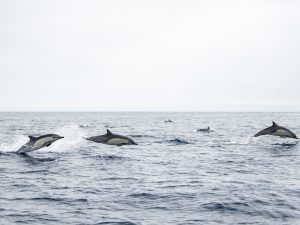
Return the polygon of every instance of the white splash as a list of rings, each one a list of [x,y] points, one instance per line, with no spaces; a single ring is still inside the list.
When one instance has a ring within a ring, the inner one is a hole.
[[[0,146],[0,152],[14,152],[16,151],[27,142],[29,141],[29,138],[27,136],[23,135],[12,136],[11,140],[8,140],[7,143],[1,143]]]
[[[64,138],[59,140],[55,142],[50,146],[46,148],[42,148],[41,151],[54,152],[61,152],[70,151],[82,143],[85,140],[81,137],[85,136],[85,134],[82,128],[75,124],[70,124],[57,129],[54,133],[64,137]]]

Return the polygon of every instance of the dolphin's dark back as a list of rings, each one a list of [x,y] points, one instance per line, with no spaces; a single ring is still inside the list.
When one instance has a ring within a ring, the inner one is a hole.
[[[136,143],[131,139],[125,136],[111,133],[107,128],[107,133],[104,135],[88,137],[89,138],[84,138],[87,140],[96,142],[106,144],[118,145],[120,146],[126,144],[132,144],[136,145]],[[120,139],[127,140],[128,141],[118,142],[121,144],[117,144],[116,141],[117,143]],[[114,143],[111,142],[111,140],[114,140],[115,143]],[[115,140],[118,139],[119,139],[119,140]]]
[[[108,139],[106,135],[101,135],[99,136],[94,136],[86,138],[85,139],[96,142],[102,143],[107,141]]]
[[[86,138],[85,139],[96,142],[102,143],[106,142],[110,139],[116,138],[129,139],[129,138],[124,136],[111,133],[108,129],[107,132],[105,135],[95,136],[90,137]]]
[[[29,136],[29,138],[33,138],[34,141],[44,138],[48,137],[59,136],[55,134],[45,134],[47,135],[38,136],[40,137],[35,137]]]
[[[273,125],[272,126],[262,130],[253,136],[256,137],[264,135],[267,135],[272,133],[276,131],[277,127],[277,126],[273,121]]]

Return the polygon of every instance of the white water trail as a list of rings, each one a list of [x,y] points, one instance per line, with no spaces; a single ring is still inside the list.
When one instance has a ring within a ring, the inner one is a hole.
[[[70,124],[57,129],[54,133],[64,137],[64,138],[57,141],[52,144],[49,147],[41,149],[41,151],[54,152],[62,152],[71,151],[75,148],[79,146],[85,140],[81,137],[85,136],[83,129],[79,126],[75,124]]]
[[[18,136],[13,136],[8,142],[0,144],[0,152],[6,153],[9,152],[14,152],[16,151],[28,141],[29,141],[29,138],[27,136],[23,135],[16,135]]]

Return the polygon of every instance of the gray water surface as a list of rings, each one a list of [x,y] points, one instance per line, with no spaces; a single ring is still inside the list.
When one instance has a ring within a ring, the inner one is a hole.
[[[49,225],[68,224],[121,224],[125,225],[192,224],[300,224],[300,148],[297,140],[272,137],[252,137],[255,133],[275,122],[290,129],[300,136],[300,113],[0,113],[0,224],[45,224]],[[12,153],[28,141],[27,135],[42,135],[48,133],[56,133],[66,137],[47,147],[32,153],[27,157]],[[89,142],[81,137],[106,134],[106,126],[115,133],[129,136],[140,145],[117,147]],[[203,128],[210,126],[213,132],[207,133],[196,132],[197,128]],[[163,123],[169,118],[175,123]]]

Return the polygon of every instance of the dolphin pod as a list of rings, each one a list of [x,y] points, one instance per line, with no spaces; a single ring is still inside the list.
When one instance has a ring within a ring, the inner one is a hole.
[[[16,153],[19,154],[27,155],[27,153],[46,147],[48,147],[53,143],[65,137],[63,137],[56,134],[48,134],[37,137],[28,136],[30,140],[19,149]],[[119,146],[128,145],[137,145],[133,140],[128,137],[122,135],[114,134],[109,130],[107,128],[107,133],[103,135],[98,136],[84,137],[83,138],[90,141],[103,144]],[[290,138],[299,139],[292,131],[273,122],[272,126],[264,129],[253,136],[257,137],[265,135],[271,135],[280,137],[285,138],[285,137]],[[196,131],[205,132],[210,132],[209,126],[207,129],[199,129]]]

